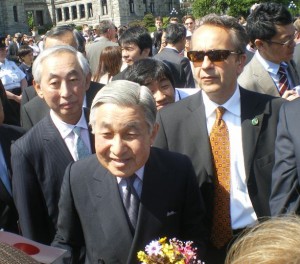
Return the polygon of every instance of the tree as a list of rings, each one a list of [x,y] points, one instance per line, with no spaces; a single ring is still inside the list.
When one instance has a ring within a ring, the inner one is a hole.
[[[193,7],[193,15],[197,18],[199,18],[204,16],[210,13],[223,14],[231,15],[232,16],[237,17],[240,15],[246,16],[249,15],[250,9],[250,7],[254,4],[258,2],[271,2],[267,0],[257,1],[259,0],[194,0]],[[282,3],[283,4],[287,7],[288,7],[290,0],[272,0],[272,2]]]

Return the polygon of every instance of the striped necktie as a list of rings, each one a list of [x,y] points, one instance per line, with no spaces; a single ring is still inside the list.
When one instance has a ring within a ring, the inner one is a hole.
[[[287,89],[288,90],[290,87],[286,72],[285,67],[281,62],[278,72],[279,78],[279,93],[281,97]]]
[[[135,174],[131,176],[123,179],[126,181],[126,188],[123,193],[123,200],[124,206],[127,212],[131,225],[134,231],[135,230],[137,222],[139,207],[140,200],[138,195],[134,187],[134,181],[139,178]]]

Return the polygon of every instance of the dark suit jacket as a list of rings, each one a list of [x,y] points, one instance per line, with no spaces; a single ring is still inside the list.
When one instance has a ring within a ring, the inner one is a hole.
[[[177,88],[195,88],[195,84],[191,67],[190,62],[186,57],[179,55],[179,53],[177,50],[168,48],[164,48],[162,51],[154,56],[155,59],[160,60],[167,64],[170,68],[173,74],[176,89]]]
[[[300,213],[300,197],[299,193],[300,187],[300,138],[299,134],[300,128],[299,118],[300,112],[300,99],[293,100],[295,101],[285,103],[281,108],[275,148],[275,163],[272,178],[272,191],[270,200],[271,214],[275,215],[287,213]]]
[[[284,99],[274,97],[253,92],[240,88],[241,98],[241,114],[242,140],[246,177],[249,194],[251,200],[255,211],[258,217],[270,215],[269,202],[269,197],[271,189],[271,173],[274,162],[274,145],[276,134],[276,130],[280,105],[284,102]],[[159,130],[154,145],[161,148],[182,153],[190,157],[197,175],[198,183],[204,195],[205,202],[208,209],[213,209],[213,196],[215,176],[212,161],[212,155],[207,128],[204,104],[201,91],[196,94],[188,97],[159,111],[157,119],[159,126]],[[258,125],[251,124],[254,118],[258,119]],[[239,144],[238,141],[233,144]]]
[[[249,90],[257,92],[274,96],[280,97],[280,95],[277,87],[269,73],[264,69],[261,63],[257,59],[255,55],[251,60],[245,67],[243,71],[240,75],[238,79],[239,85]],[[291,76],[292,84],[291,82],[292,88],[300,84],[299,74],[298,76],[295,64],[292,60],[288,64],[288,71],[290,78]]]
[[[17,211],[14,204],[13,199],[9,192],[8,192],[1,179],[0,180],[0,228],[10,232],[17,233],[19,232],[17,222],[18,218]],[[26,131],[21,128],[16,126],[6,125],[0,125],[0,141],[7,168],[10,174],[8,176],[12,175],[11,164],[11,153],[10,149],[13,142],[22,136]]]
[[[56,225],[58,214],[58,203],[60,194],[60,190],[64,172],[67,166],[73,159],[66,145],[59,132],[52,121],[49,113],[46,117],[12,145],[13,193],[14,200],[19,214],[19,219],[21,230],[24,236],[35,241],[46,244],[50,244],[54,237],[56,229]],[[92,136],[91,141],[92,152],[94,153],[94,141]]]
[[[294,49],[293,61],[295,62],[297,72],[298,72],[299,75],[300,73],[300,44],[297,44]]]
[[[202,198],[197,187],[195,175],[190,160],[185,156],[152,148],[150,157],[145,166],[141,201],[135,235],[133,236],[129,227],[118,187],[117,178],[101,166],[95,155],[81,161],[71,164],[66,171],[62,187],[59,208],[58,230],[54,241],[52,245],[68,249],[72,253],[73,257],[81,246],[86,246],[86,263],[132,264],[137,263],[137,252],[144,249],[146,244],[155,239],[166,236],[170,239],[174,237],[185,240],[192,240],[199,242],[206,239],[206,233],[202,222],[204,211]],[[63,263],[78,263],[74,257],[72,261]],[[199,245],[201,251],[203,247]]]
[[[22,98],[21,113],[21,125],[24,129],[28,130],[36,124],[44,117],[48,114],[50,110],[48,106],[44,100],[37,95],[34,88],[32,86],[25,88],[22,94]],[[87,107],[90,108],[94,98],[97,93],[104,85],[96,82],[91,82],[90,86],[86,93],[86,97]],[[25,101],[28,99],[30,101]]]

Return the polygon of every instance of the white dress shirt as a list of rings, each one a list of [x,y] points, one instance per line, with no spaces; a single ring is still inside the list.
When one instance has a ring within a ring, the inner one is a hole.
[[[278,72],[280,65],[267,60],[262,57],[259,53],[260,52],[256,52],[254,56],[256,56],[258,60],[262,65],[265,70],[269,73],[275,84],[279,92],[279,86],[280,88],[279,81],[280,77],[278,73]],[[288,71],[287,72],[288,64],[284,62],[281,63],[284,65],[286,74],[290,85],[291,90],[293,87],[294,89],[295,84],[292,81],[292,79]]]
[[[1,63],[0,61],[0,78],[5,89],[6,90],[10,90],[16,88],[20,88],[21,86],[21,82],[26,76],[26,74],[22,71],[19,68],[15,63],[15,62],[5,59],[4,63]]]
[[[50,115],[53,122],[67,146],[72,156],[75,161],[77,160],[76,147],[75,140],[75,136],[73,132],[73,128],[76,126],[81,128],[81,137],[85,144],[89,150],[90,154],[91,153],[91,147],[88,128],[84,113],[82,110],[82,114],[80,119],[76,125],[75,126],[64,122],[58,117],[52,109],[50,111]]]
[[[222,105],[226,110],[222,118],[225,122],[229,130],[230,150],[230,173],[231,171],[230,180],[230,208],[232,229],[239,229],[253,224],[256,222],[257,218],[252,205],[248,192],[246,181],[242,140],[241,118],[240,95],[239,87],[228,101]],[[215,110],[219,105],[211,101],[206,94],[202,92],[206,115],[208,133],[210,134],[211,131],[216,118]]]

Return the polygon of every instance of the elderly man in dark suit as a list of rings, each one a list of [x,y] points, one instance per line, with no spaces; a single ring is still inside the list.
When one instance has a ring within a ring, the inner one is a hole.
[[[192,35],[192,50],[187,54],[195,66],[195,76],[202,91],[165,108],[159,111],[157,119],[160,127],[154,146],[182,153],[188,155],[191,159],[195,169],[199,186],[203,193],[206,205],[210,211],[208,220],[211,225],[211,244],[208,249],[208,255],[205,263],[214,264],[224,263],[227,248],[232,238],[243,229],[255,223],[259,217],[270,215],[269,200],[271,181],[271,172],[274,161],[274,146],[279,109],[283,99],[248,91],[237,85],[237,77],[242,71],[246,59],[245,50],[247,42],[247,37],[243,28],[234,18],[226,16],[208,15],[203,18],[201,25]]]
[[[292,102],[286,103],[281,107],[280,116],[278,126],[275,150],[275,163],[272,176],[272,191],[270,201],[271,214],[274,216],[282,214],[300,213],[300,197],[299,193],[300,183],[300,144],[299,129],[300,99],[297,99]]]
[[[22,127],[28,130],[36,124],[45,116],[49,113],[49,107],[43,99],[37,96],[37,94],[33,86],[29,86],[22,90],[21,113],[21,123]],[[84,54],[85,54],[85,40],[83,36],[77,30],[70,26],[62,25],[63,26],[58,26],[48,31],[44,39],[44,49],[59,45],[69,45],[73,47]],[[93,99],[95,95],[103,86],[102,84],[94,82],[90,82],[90,87],[86,93],[86,97],[84,101],[84,107],[90,108]]]
[[[51,110],[40,122],[12,145],[13,193],[14,200],[18,211],[21,230],[24,236],[41,243],[50,244],[55,235],[58,212],[58,203],[63,175],[68,164],[72,161],[77,160],[93,152],[93,139],[89,133],[86,113],[82,106],[86,90],[89,88],[91,75],[90,68],[86,59],[82,54],[70,46],[57,46],[45,50],[38,56],[33,65],[34,85],[39,96],[45,100]]]
[[[93,102],[90,119],[95,137],[96,154],[84,160],[70,164],[66,171],[62,188],[59,209],[58,230],[53,245],[64,248],[69,251],[65,258],[72,263],[77,263],[76,254],[81,247],[86,247],[86,256],[85,263],[124,263],[132,264],[137,263],[137,252],[144,249],[145,245],[155,238],[166,236],[170,238],[175,237],[182,240],[192,240],[199,246],[199,252],[203,253],[204,249],[203,243],[206,238],[206,231],[202,221],[205,213],[201,194],[197,187],[195,174],[189,158],[181,154],[173,153],[151,147],[158,128],[155,122],[156,110],[155,102],[150,90],[146,87],[132,82],[119,80],[110,83],[98,92]]]
[[[189,60],[185,57],[179,54],[184,50],[186,41],[186,29],[183,25],[175,24],[169,24],[166,30],[166,40],[167,44],[165,48],[156,55],[153,57],[164,62],[171,68],[176,88],[195,88],[195,84],[191,67]]]

